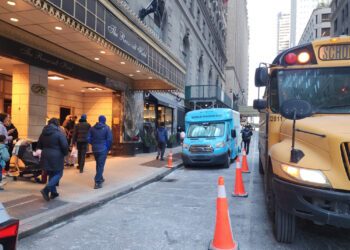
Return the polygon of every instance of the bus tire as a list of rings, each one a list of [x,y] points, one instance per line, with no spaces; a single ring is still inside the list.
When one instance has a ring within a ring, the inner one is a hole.
[[[259,172],[262,176],[264,173],[264,171],[261,159],[259,156]]]
[[[224,168],[229,168],[230,166],[231,161],[229,153],[227,156],[227,159],[224,165]]]
[[[283,210],[276,205],[275,212],[274,232],[276,240],[279,242],[284,243],[289,243],[293,242],[295,234],[295,226],[296,220],[295,215],[289,213]]]
[[[271,160],[269,158],[269,163],[267,167],[266,171],[264,175],[264,183],[265,201],[266,205],[268,214],[271,219],[273,220],[275,216],[275,197],[273,189],[273,183],[272,185],[273,179],[273,173]]]

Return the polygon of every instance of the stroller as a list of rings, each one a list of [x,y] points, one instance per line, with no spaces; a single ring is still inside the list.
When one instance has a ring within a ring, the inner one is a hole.
[[[19,177],[29,178],[33,178],[37,182],[41,182],[39,177],[42,173],[42,169],[39,164],[40,158],[32,154],[36,150],[37,142],[29,139],[21,139],[16,142],[13,150],[10,165],[10,171],[13,176],[14,181]]]

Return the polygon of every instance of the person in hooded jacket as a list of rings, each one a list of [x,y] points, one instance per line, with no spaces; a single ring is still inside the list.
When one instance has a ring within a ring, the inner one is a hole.
[[[244,143],[244,147],[246,151],[247,156],[249,153],[249,149],[251,137],[253,134],[251,130],[248,126],[247,124],[241,132],[242,134],[242,139]]]
[[[159,127],[156,132],[156,137],[158,144],[158,150],[156,159],[159,159],[159,155],[161,161],[164,161],[164,156],[166,145],[168,138],[168,132],[166,128],[164,126],[164,122],[161,122]]]
[[[45,170],[46,170],[49,177],[49,181],[45,188],[40,191],[43,197],[47,201],[56,198],[59,194],[57,193],[56,186],[61,178],[63,174],[64,164],[64,156],[68,154],[68,145],[67,140],[59,125],[59,120],[56,118],[52,118],[48,121],[48,125],[44,127],[37,144],[37,149],[42,149],[40,161],[40,166]]]
[[[103,177],[104,167],[105,163],[108,153],[111,149],[113,140],[111,129],[106,124],[106,117],[100,114],[99,120],[90,130],[87,138],[88,142],[92,145],[92,149],[96,163],[96,174],[94,179],[95,183],[94,188],[97,189],[102,187],[102,183],[105,181]]]
[[[88,144],[87,136],[88,136],[91,125],[87,122],[87,118],[86,114],[82,114],[78,124],[75,126],[73,136],[73,145],[77,144],[78,156],[78,167],[77,167],[80,171],[80,173],[83,173],[84,166],[85,162],[85,160]]]

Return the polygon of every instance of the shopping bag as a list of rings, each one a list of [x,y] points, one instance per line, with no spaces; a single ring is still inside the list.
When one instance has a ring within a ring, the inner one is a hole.
[[[70,157],[73,158],[77,158],[78,156],[78,151],[76,147],[74,146],[71,153]]]

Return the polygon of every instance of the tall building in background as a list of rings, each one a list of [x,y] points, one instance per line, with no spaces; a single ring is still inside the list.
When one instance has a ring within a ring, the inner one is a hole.
[[[227,61],[225,69],[226,81],[225,92],[230,94],[233,98],[233,108],[238,110],[238,106],[247,105],[248,91],[248,70],[249,58],[248,53],[249,31],[248,27],[247,4],[247,0],[237,1],[231,1],[233,0],[227,2],[227,33],[226,42],[227,46],[226,49]]]
[[[340,0],[337,1],[333,0],[331,4],[332,15],[331,18],[331,36],[349,35],[350,23],[350,17],[349,12],[350,0],[344,0],[340,1]]]
[[[280,12],[278,15],[277,30],[277,52],[278,54],[284,50],[289,48],[290,42],[290,14],[288,13],[284,13]]]
[[[307,24],[305,28],[302,36],[298,44],[302,44],[316,40],[324,39],[330,37],[331,23],[331,8],[329,7],[319,7],[313,11]]]
[[[319,4],[324,4],[322,5],[328,6],[329,4],[329,0],[291,0],[291,26],[290,43],[290,47],[297,45],[297,44],[301,37],[312,12]]]

